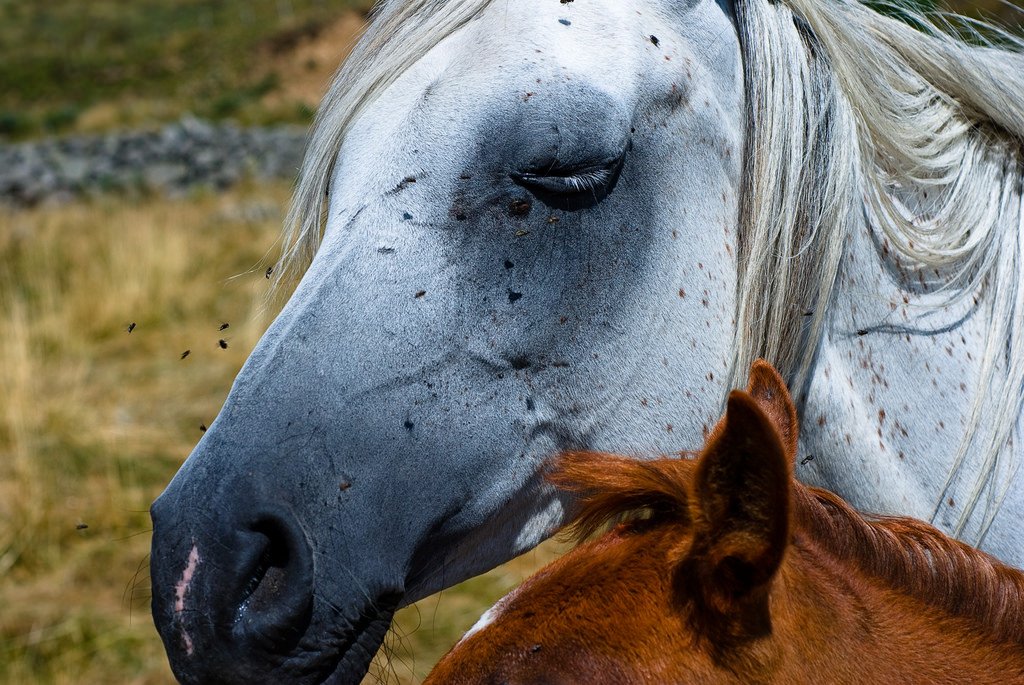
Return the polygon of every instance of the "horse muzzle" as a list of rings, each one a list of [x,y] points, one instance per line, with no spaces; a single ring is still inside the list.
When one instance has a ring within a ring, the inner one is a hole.
[[[176,676],[184,683],[231,682],[263,682],[269,675],[278,671],[311,625],[314,591],[313,549],[294,515],[285,508],[257,509],[255,513],[203,517],[210,530],[195,530],[171,500],[166,494],[155,502],[151,510],[154,526],[151,571],[153,588],[152,613]]]

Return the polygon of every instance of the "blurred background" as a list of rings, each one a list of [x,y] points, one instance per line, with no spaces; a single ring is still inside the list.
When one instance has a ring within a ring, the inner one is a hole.
[[[0,0],[0,683],[173,683],[149,614],[148,552],[150,527],[147,509],[217,413],[237,371],[275,313],[264,308],[265,280],[307,126],[329,78],[357,36],[372,2],[364,0]],[[560,550],[556,542],[401,612],[366,682],[416,683],[489,605]],[[951,5],[958,12],[1020,24],[1024,15],[998,0]]]

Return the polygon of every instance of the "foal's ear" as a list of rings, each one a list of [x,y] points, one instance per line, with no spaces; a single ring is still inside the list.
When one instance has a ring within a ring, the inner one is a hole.
[[[757,359],[751,368],[748,392],[771,421],[778,432],[791,466],[796,459],[799,428],[796,409],[783,379],[776,369],[768,362],[762,359]]]
[[[749,606],[748,600],[763,599],[767,610],[766,595],[757,591],[765,588],[780,566],[789,538],[791,495],[790,457],[774,421],[754,396],[742,391],[734,391],[729,395],[726,415],[718,425],[700,457],[694,481],[694,537],[687,565],[691,581],[700,585],[695,589],[703,598],[708,608],[716,614],[740,616]]]

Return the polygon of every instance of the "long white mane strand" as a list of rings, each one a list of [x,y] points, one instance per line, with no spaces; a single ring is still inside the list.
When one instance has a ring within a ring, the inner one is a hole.
[[[883,16],[854,0],[736,0],[736,21],[743,50],[748,114],[744,182],[740,214],[740,279],[732,386],[744,386],[751,361],[762,356],[777,366],[797,393],[807,385],[849,235],[867,219],[881,231],[895,250],[919,268],[941,268],[952,275],[944,290],[951,300],[983,291],[982,306],[990,328],[968,426],[946,489],[959,480],[968,451],[981,451],[984,463],[956,529],[959,536],[985,494],[998,504],[1009,465],[1002,459],[1024,402],[1024,287],[1020,286],[1024,235],[1022,147],[1024,138],[1024,43],[1005,34],[998,34],[1010,48],[970,45],[905,9],[899,10],[916,20],[918,28]],[[297,280],[320,245],[326,196],[339,150],[352,121],[412,64],[445,38],[478,16],[495,0],[383,0],[349,59],[338,71],[316,117],[286,223],[273,292]],[[898,189],[929,189],[930,203],[915,217],[900,200]],[[978,533],[983,535],[998,507],[992,506]]]

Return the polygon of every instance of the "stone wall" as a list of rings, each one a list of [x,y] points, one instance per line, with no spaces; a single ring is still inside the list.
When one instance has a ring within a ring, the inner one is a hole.
[[[22,207],[112,192],[149,192],[171,195],[179,195],[195,188],[224,189],[246,177],[293,179],[300,165],[306,132],[302,127],[243,128],[230,124],[214,124],[188,117],[176,123],[151,131],[116,133],[92,136],[75,136],[13,144],[0,144],[0,204]]]

